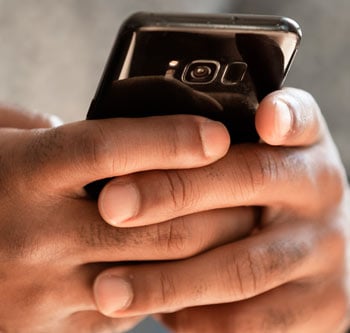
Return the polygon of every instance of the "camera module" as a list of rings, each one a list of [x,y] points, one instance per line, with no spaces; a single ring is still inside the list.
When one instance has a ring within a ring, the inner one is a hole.
[[[216,78],[220,68],[220,63],[216,61],[210,60],[195,60],[186,66],[182,76],[182,82],[189,84],[209,84],[213,82]]]

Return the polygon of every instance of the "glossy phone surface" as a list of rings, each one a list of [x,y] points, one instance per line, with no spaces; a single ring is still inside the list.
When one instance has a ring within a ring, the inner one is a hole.
[[[115,81],[136,77],[157,76],[177,80],[193,89],[206,93],[217,100],[223,106],[223,112],[211,117],[224,122],[228,127],[240,121],[251,122],[246,129],[249,133],[240,140],[236,135],[235,141],[257,141],[253,123],[254,113],[260,100],[270,92],[280,88],[291,65],[301,38],[301,30],[297,23],[287,18],[272,16],[242,15],[228,14],[222,15],[161,14],[147,13],[137,13],[130,17],[123,25],[116,40],[95,97],[91,105],[87,119],[100,118],[101,106]],[[149,110],[140,116],[155,115]],[[230,132],[236,130],[229,128]]]
[[[271,16],[241,15],[230,14],[224,15],[161,14],[147,13],[136,13],[123,24],[117,37],[95,96],[88,112],[87,119],[97,119],[111,117],[142,117],[158,115],[184,113],[192,114],[194,109],[176,106],[176,93],[163,96],[161,92],[163,88],[159,86],[159,97],[146,108],[142,99],[147,100],[147,89],[154,87],[154,78],[161,78],[161,82],[177,81],[180,91],[182,86],[206,94],[221,107],[201,115],[223,122],[230,132],[232,144],[247,142],[255,142],[259,140],[254,121],[255,112],[259,102],[266,94],[280,88],[293,60],[301,38],[301,31],[297,23],[287,18]],[[85,188],[95,198],[106,180],[92,183]],[[128,79],[142,77],[142,87],[131,91],[128,85]],[[161,99],[163,104],[157,109],[154,104],[159,104]],[[121,82],[126,83],[121,91]],[[153,85],[148,85],[148,78]],[[158,94],[153,89],[151,94]],[[116,86],[118,94],[116,98]]]

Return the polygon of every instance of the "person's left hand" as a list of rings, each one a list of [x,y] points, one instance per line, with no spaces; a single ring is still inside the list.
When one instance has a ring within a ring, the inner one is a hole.
[[[61,123],[56,117],[0,106],[0,295],[0,332],[31,333],[121,332],[137,324],[143,317],[109,318],[100,314],[94,301],[92,287],[95,277],[103,270],[118,262],[133,261],[174,260],[195,255],[249,234],[253,226],[252,209],[243,207],[200,213],[166,222],[138,228],[114,228],[104,223],[99,214],[96,202],[89,197],[83,189],[86,184],[116,174],[123,175],[141,171],[173,167],[192,168],[210,164],[226,154],[229,144],[229,136],[224,126],[201,117],[179,115],[139,119],[111,119],[91,121],[82,121],[56,127]]]
[[[107,222],[118,227],[130,227],[155,223],[202,211],[235,206],[260,206],[260,222],[255,231],[247,238],[224,245],[184,260],[117,267],[106,270],[96,279],[94,289],[97,306],[104,315],[112,317],[124,317],[156,313],[170,313],[159,316],[162,320],[177,332],[290,332],[327,333],[345,330],[349,300],[346,283],[346,257],[350,214],[349,191],[344,170],[335,147],[316,103],[309,94],[295,89],[284,89],[267,97],[259,107],[256,124],[261,137],[267,144],[233,145],[226,157],[212,165],[197,169],[183,170],[157,171],[135,174],[113,180],[103,190],[99,199],[100,214]],[[137,215],[126,221],[121,221],[113,204],[118,196],[118,182],[132,184],[139,192],[138,202],[132,202],[123,196],[117,206],[128,205],[133,209],[137,208]],[[118,283],[122,283],[132,296],[132,301],[122,309],[115,308],[121,295],[112,291],[118,289]]]
[[[48,129],[62,125],[63,121],[58,116],[46,113],[36,112],[31,112],[17,106],[4,105],[0,104],[0,128],[25,129],[29,130],[36,129]],[[71,332],[72,325],[75,332],[80,331],[85,327],[89,327],[96,332],[101,332],[101,327],[107,329],[112,326],[114,330],[118,330],[130,329],[139,323],[143,319],[142,317],[124,318],[111,320],[107,320],[100,313],[91,311],[88,316],[83,312],[81,313],[77,312],[71,319],[69,325],[67,324],[65,329],[62,326],[59,328],[61,333],[65,330],[67,332]],[[6,299],[2,299],[3,303],[3,306],[8,307],[10,311],[17,314],[16,310],[12,308],[13,304],[8,304]],[[6,284],[6,275],[9,274],[1,269],[0,276],[3,284]],[[18,290],[19,298],[25,298],[25,290]],[[33,332],[33,327],[29,325],[26,326],[28,331]],[[5,332],[1,321],[0,326],[0,333]],[[33,298],[28,300],[28,302],[35,302],[35,296],[33,292]],[[16,280],[13,275],[9,280],[15,281]],[[40,277],[40,269],[37,269],[38,276]],[[30,279],[28,273],[28,284]],[[45,331],[47,332],[48,328],[46,326]],[[84,326],[79,322],[84,322]],[[29,266],[27,266],[27,270],[29,270]],[[50,319],[54,322],[53,318]],[[28,308],[26,312],[28,314]]]

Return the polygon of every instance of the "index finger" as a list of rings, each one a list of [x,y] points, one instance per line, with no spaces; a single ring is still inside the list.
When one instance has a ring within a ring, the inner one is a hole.
[[[20,172],[30,176],[25,180],[32,179],[38,183],[43,182],[46,188],[53,187],[64,189],[77,187],[81,188],[85,185],[95,180],[153,169],[193,168],[210,164],[225,155],[230,145],[230,137],[225,127],[221,123],[197,116],[188,116],[180,115],[130,119],[124,118],[83,121],[40,132],[35,132],[25,136],[25,140],[22,146],[24,150],[21,163],[24,169]]]

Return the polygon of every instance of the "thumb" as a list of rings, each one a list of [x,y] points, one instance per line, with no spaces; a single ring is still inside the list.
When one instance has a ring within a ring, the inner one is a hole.
[[[272,93],[262,100],[256,114],[256,128],[262,140],[271,145],[298,146],[305,146],[314,144],[323,138],[328,132],[327,128],[319,107],[313,97],[308,93],[302,90],[291,88],[286,88]]]

